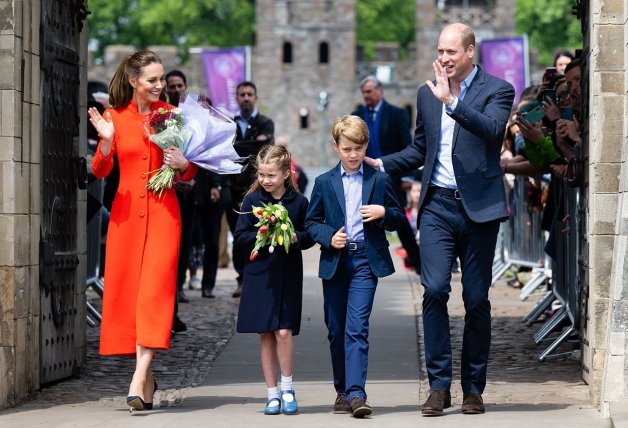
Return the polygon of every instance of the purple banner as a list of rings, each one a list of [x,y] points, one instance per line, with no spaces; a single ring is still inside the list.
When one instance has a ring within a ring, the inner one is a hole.
[[[210,50],[203,50],[201,53],[201,59],[203,64],[206,83],[213,106],[224,109],[234,114],[238,112],[239,108],[236,99],[236,86],[243,81],[247,80],[248,74],[248,48],[244,47],[236,47],[234,48],[229,48]]]
[[[480,56],[482,67],[487,73],[505,80],[514,86],[516,93],[515,102],[518,101],[523,91],[529,85],[528,49],[526,37],[512,37],[493,39],[483,39],[480,46]]]

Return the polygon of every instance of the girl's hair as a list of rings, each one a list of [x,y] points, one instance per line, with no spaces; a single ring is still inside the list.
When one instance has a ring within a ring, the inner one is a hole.
[[[255,164],[256,168],[261,164],[276,164],[282,173],[286,171],[290,173],[284,181],[284,184],[287,190],[297,191],[292,180],[291,155],[285,146],[273,145],[265,145],[258,153]],[[256,179],[248,190],[247,194],[257,191],[261,187],[258,180]]]
[[[109,85],[109,102],[112,108],[120,108],[125,106],[131,101],[133,94],[133,88],[128,80],[132,77],[140,78],[142,68],[154,63],[161,64],[161,60],[154,52],[147,50],[143,50],[126,57],[119,64]]]

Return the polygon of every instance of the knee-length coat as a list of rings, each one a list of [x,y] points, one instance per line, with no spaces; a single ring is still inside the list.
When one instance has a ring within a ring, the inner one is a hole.
[[[139,113],[137,105],[132,101],[126,107],[109,110],[115,129],[111,152],[106,157],[102,154],[100,142],[93,159],[92,168],[93,174],[98,178],[106,176],[112,170],[114,153],[118,160],[120,172],[120,181],[112,206],[107,235],[106,248],[103,308],[100,343],[100,353],[104,355],[135,355],[137,344],[148,348],[168,349],[172,325],[176,284],[177,263],[180,243],[180,212],[174,188],[165,190],[160,199],[146,188],[150,173],[163,165],[163,150],[149,141],[149,132],[145,127],[147,116]],[[182,178],[186,180],[193,179],[197,168],[191,163]],[[175,108],[161,101],[150,106],[153,111],[161,107],[168,109]]]
[[[308,198],[297,192],[288,189],[278,202],[266,190],[260,189],[245,196],[241,209],[245,214],[240,215],[234,234],[234,246],[241,246],[247,250],[247,256],[254,247],[257,230],[255,226],[258,220],[251,212],[253,206],[259,207],[261,202],[283,204],[287,209],[298,239],[296,243],[290,245],[288,254],[282,246],[277,246],[272,254],[268,252],[268,247],[263,247],[255,260],[247,262],[244,271],[242,293],[236,330],[241,333],[254,333],[271,332],[281,329],[290,329],[296,336],[300,330],[302,306],[303,272],[302,250],[312,247],[315,244],[303,226],[308,205]]]

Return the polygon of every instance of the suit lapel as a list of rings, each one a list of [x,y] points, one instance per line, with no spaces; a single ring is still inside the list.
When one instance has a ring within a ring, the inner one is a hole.
[[[375,180],[374,176],[375,174],[374,170],[370,167],[363,164],[363,172],[362,195],[362,204],[369,204],[370,196],[372,192]]]
[[[466,93],[464,97],[464,104],[470,105],[473,101],[481,92],[485,83],[481,68],[476,65],[478,68],[476,75]],[[458,136],[460,129],[460,125],[456,122],[454,130],[453,139],[453,143],[452,150],[455,149],[456,144]]]
[[[331,185],[336,196],[339,205],[343,214],[343,218],[346,219],[346,211],[345,204],[344,189],[341,176],[340,167],[340,162],[334,170],[331,175]]]

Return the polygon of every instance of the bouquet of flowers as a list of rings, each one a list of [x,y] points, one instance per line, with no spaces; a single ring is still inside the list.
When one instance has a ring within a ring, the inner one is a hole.
[[[255,225],[258,229],[255,245],[249,257],[252,262],[258,255],[258,251],[265,246],[269,245],[268,252],[273,253],[276,245],[284,247],[287,254],[288,252],[294,231],[294,227],[289,215],[288,211],[283,205],[277,204],[268,204],[262,203],[262,207],[253,207],[252,212],[259,220]]]
[[[242,160],[233,147],[236,134],[236,124],[225,114],[204,103],[203,99],[191,94],[180,100],[179,107],[172,109],[159,108],[148,117],[147,125],[151,130],[147,130],[150,140],[161,148],[178,147],[186,159],[200,167],[221,174],[236,174],[241,172],[243,165],[236,163]],[[163,166],[159,169],[151,172],[156,174],[150,178],[147,187],[160,197],[164,189],[172,187],[177,172],[169,166]]]
[[[149,139],[163,150],[174,146],[184,150],[192,135],[191,131],[183,128],[183,115],[181,109],[175,108],[170,110],[160,107],[149,116],[148,123],[153,132],[150,134]],[[172,168],[165,165],[158,169],[149,173],[158,172],[149,179],[147,187],[161,198],[164,188],[171,188],[177,171]]]

